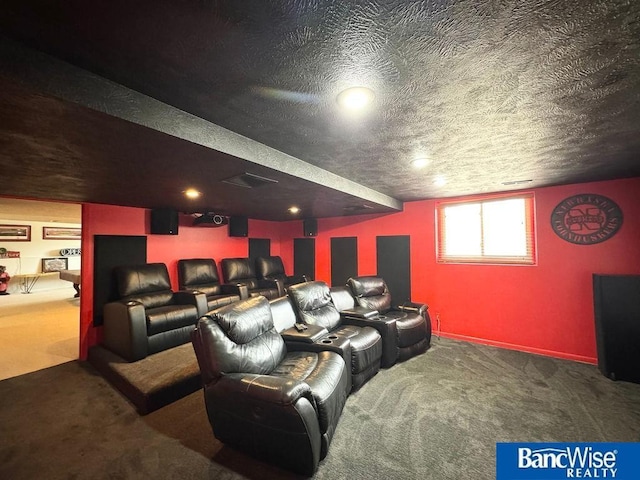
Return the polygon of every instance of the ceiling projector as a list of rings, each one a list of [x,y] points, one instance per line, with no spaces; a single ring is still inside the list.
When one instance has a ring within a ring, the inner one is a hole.
[[[197,226],[218,227],[228,224],[228,218],[225,216],[211,212],[206,212],[201,214],[194,214],[193,226]]]

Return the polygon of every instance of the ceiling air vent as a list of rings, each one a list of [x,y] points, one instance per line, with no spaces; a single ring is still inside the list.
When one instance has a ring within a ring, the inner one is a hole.
[[[269,184],[278,183],[278,181],[257,175],[249,173],[242,173],[244,174],[237,175],[221,181],[221,182],[241,187],[248,188],[255,188],[263,186]]]

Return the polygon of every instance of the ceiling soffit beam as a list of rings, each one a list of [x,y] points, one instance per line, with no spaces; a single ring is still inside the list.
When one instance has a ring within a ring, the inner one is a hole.
[[[0,35],[0,62],[3,66],[3,74],[16,81],[42,92],[161,132],[212,149],[345,193],[358,197],[364,201],[401,211],[404,206],[401,201],[357,183],[231,131],[109,80],[40,52],[27,47]]]

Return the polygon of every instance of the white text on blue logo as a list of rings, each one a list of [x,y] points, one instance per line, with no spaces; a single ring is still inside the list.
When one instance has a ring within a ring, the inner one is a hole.
[[[518,448],[518,469],[566,469],[566,478],[615,478],[617,473],[616,462],[617,451],[594,451],[591,446],[560,449],[556,448],[546,448],[534,450],[527,448]]]

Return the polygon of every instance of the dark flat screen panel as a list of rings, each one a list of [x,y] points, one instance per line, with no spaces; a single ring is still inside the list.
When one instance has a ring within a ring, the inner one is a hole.
[[[344,286],[349,277],[354,277],[358,275],[357,242],[357,237],[336,237],[331,239],[331,286]]]
[[[596,338],[598,357],[598,367],[605,376],[613,379],[640,383],[640,316],[640,275],[593,275]]]
[[[145,264],[147,260],[147,236],[128,236],[94,235],[94,266],[93,275],[94,279],[93,306],[94,315],[93,322],[94,326],[103,325],[103,308],[104,304],[118,299],[117,287],[113,273],[114,267],[125,265],[136,265]]]
[[[270,239],[250,238],[249,241],[249,257],[254,263],[256,258],[262,257],[266,257],[270,256]]]
[[[294,238],[294,275],[306,275],[315,280],[315,238]]]
[[[391,293],[393,304],[399,304],[410,299],[411,291],[410,268],[410,236],[378,236],[376,240],[377,268],[377,275],[383,278],[387,284]]]

